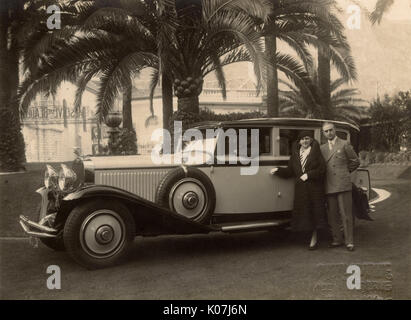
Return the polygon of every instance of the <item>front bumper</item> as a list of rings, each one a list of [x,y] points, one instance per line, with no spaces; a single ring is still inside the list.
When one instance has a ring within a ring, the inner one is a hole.
[[[35,222],[22,215],[19,216],[19,223],[27,235],[35,237],[40,238],[52,238],[57,237],[58,230],[52,227],[54,224],[54,220],[57,213],[48,211],[49,203],[48,194],[48,190],[44,186],[35,191],[41,195],[41,202],[39,214],[40,222]]]
[[[57,237],[58,230],[47,226],[45,226],[55,219],[55,214],[50,214],[41,219],[38,223],[29,220],[26,216],[22,215],[19,216],[19,222],[24,231],[29,235],[34,237],[43,238],[52,238]]]

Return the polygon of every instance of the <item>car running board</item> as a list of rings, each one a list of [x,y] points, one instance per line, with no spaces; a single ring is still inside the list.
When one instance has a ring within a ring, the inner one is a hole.
[[[278,219],[276,220],[267,220],[256,222],[257,221],[249,222],[231,223],[219,224],[218,226],[222,232],[236,232],[251,231],[264,229],[268,229],[281,226],[286,225],[290,223],[290,219]]]

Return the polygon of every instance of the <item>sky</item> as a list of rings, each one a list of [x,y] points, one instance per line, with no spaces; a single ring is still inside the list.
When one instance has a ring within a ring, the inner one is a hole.
[[[411,20],[411,0],[396,0],[394,4],[389,11],[385,16],[386,19],[391,20]],[[370,11],[375,7],[376,0],[362,0],[352,1],[342,0],[338,0],[340,5],[344,5],[348,2],[354,3],[354,2],[358,3]]]
[[[356,63],[358,74],[358,80],[352,84],[359,89],[363,98],[370,100],[374,99],[377,95],[392,94],[400,90],[411,90],[411,0],[395,0],[394,4],[384,17],[380,24],[373,25],[369,22],[366,10],[362,9],[361,26],[359,30],[351,30],[347,28],[346,33]],[[354,3],[358,3],[362,6],[371,11],[374,7],[376,0],[337,0],[343,9]],[[342,18],[342,22],[349,17],[346,12]]]
[[[393,94],[401,90],[411,90],[411,0],[397,0],[390,10],[383,18],[381,24],[372,26],[368,19],[368,13],[374,8],[376,0],[337,0],[342,12],[340,16],[341,20],[346,26],[349,16],[346,9],[353,4],[359,4],[362,8],[360,29],[351,30],[347,28],[346,33],[357,68],[358,79],[350,85],[359,89],[362,98],[371,101],[379,95]],[[225,68],[227,80],[244,77],[246,68],[249,79],[253,78],[252,69],[240,64],[236,64]],[[61,98],[66,98],[69,102],[73,96],[73,88],[66,87]],[[334,71],[333,78],[338,77]],[[141,81],[137,81],[141,86]]]
[[[358,89],[362,98],[370,102],[378,96],[386,94],[392,95],[399,91],[411,90],[411,0],[396,0],[394,4],[384,17],[380,24],[371,25],[368,16],[375,6],[376,0],[337,0],[339,6],[342,11],[339,15],[341,21],[346,27],[345,33],[351,48],[358,74],[358,79],[349,85]],[[359,29],[348,29],[348,21],[351,15],[346,11],[352,4],[358,4],[361,8]],[[225,67],[226,79],[244,77],[244,68],[239,63]],[[296,56],[284,43],[279,43],[278,47],[281,52]],[[255,82],[252,65],[248,64],[247,76]],[[331,79],[336,79],[339,75],[334,71]],[[281,73],[280,77],[285,78]]]

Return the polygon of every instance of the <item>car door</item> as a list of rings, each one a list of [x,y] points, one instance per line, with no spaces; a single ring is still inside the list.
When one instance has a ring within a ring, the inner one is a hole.
[[[286,164],[288,160],[276,160],[274,154],[273,132],[273,127],[261,127],[252,129],[258,129],[258,143],[259,147],[258,160],[253,163],[259,165],[254,174],[246,174],[246,170],[253,164],[250,160],[251,153],[247,151],[247,158],[242,157],[238,151],[240,141],[238,135],[241,129],[247,129],[247,140],[250,141],[251,128],[235,128],[237,136],[237,150],[230,152],[229,148],[225,148],[225,154],[217,154],[217,163],[211,168],[209,176],[214,186],[217,198],[215,212],[217,214],[229,214],[270,212],[290,210],[290,204],[293,193],[292,183],[271,175],[270,172],[273,167]]]

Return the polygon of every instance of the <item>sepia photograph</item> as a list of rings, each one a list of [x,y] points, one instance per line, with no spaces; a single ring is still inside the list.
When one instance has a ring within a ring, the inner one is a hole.
[[[258,301],[291,300],[411,300],[411,0],[0,0],[0,300],[154,300],[156,318],[212,318],[216,316],[246,318],[254,314]]]

